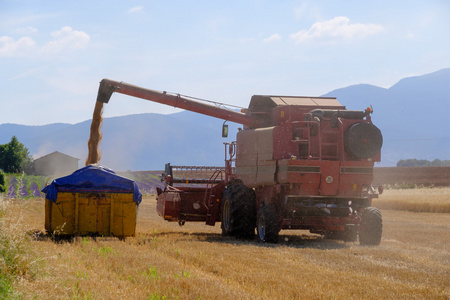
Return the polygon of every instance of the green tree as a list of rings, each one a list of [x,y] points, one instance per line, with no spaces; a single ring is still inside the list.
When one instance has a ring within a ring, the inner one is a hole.
[[[430,162],[427,160],[408,159],[404,160],[402,160],[398,161],[397,166],[398,167],[421,167],[430,166]]]
[[[0,193],[2,193],[6,191],[6,187],[5,185],[6,181],[5,177],[6,177],[4,172],[0,169]]]
[[[13,136],[8,144],[0,145],[0,169],[8,173],[30,172],[33,164],[33,160],[29,153],[28,149],[24,145],[18,141],[17,137]]]

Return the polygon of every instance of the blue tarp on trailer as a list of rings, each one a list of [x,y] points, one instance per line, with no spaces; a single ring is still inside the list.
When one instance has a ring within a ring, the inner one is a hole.
[[[88,192],[111,193],[133,193],[133,200],[138,206],[142,200],[142,196],[137,185],[133,180],[117,175],[113,170],[97,165],[89,165],[74,172],[70,175],[53,180],[51,184],[42,189],[42,193],[46,193],[46,199],[54,202],[56,201],[58,192]]]

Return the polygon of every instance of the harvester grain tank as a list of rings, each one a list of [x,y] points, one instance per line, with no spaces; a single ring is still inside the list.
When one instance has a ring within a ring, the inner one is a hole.
[[[165,190],[158,190],[157,211],[165,220],[177,222],[181,225],[188,221],[203,221],[209,226],[221,221],[222,234],[251,239],[256,231],[258,242],[277,242],[280,229],[303,229],[323,235],[327,238],[356,242],[358,235],[361,244],[379,245],[382,233],[382,219],[380,211],[371,205],[372,199],[379,196],[372,186],[374,163],[381,160],[382,133],[371,121],[372,108],[360,111],[348,110],[333,97],[311,97],[256,95],[252,97],[248,108],[240,112],[196,101],[184,96],[151,90],[104,78],[100,84],[97,101],[108,102],[113,92],[124,94],[200,113],[244,125],[243,130],[238,131],[235,142],[225,144],[225,167],[210,168],[210,177],[203,180],[194,180],[174,177],[174,171],[193,167],[177,167],[167,164],[164,175]]]

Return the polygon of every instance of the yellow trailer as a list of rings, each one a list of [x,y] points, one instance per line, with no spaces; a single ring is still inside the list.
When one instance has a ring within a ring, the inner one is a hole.
[[[133,200],[133,194],[103,193],[63,193],[58,194],[56,202],[45,199],[45,206],[46,217],[45,222],[45,228],[47,232],[59,235],[89,235],[93,234],[105,236],[113,235],[122,237],[135,235],[137,211],[137,206]]]
[[[74,172],[72,175],[56,179],[42,191],[46,193],[45,206],[45,228],[48,233],[59,235],[92,235],[125,237],[135,235],[136,222],[138,206],[142,197],[134,181],[117,175],[109,170],[105,173],[103,167],[89,166]]]

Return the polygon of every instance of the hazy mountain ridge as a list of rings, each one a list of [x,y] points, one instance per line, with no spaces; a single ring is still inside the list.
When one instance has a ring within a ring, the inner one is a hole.
[[[447,118],[447,107],[450,102],[450,68],[424,75],[404,78],[390,88],[386,89],[368,85],[356,85],[332,91],[324,96],[334,96],[349,109],[361,109],[372,104],[374,109],[373,122],[382,130],[384,141],[382,152],[382,166],[394,166],[398,160],[412,158],[433,160],[434,159],[448,159],[450,155],[450,134],[448,130],[449,126],[444,122]]]
[[[384,141],[381,166],[394,166],[398,160],[412,158],[433,160],[434,159],[450,159],[450,134],[446,123],[447,115],[446,109],[450,101],[450,69],[445,69],[421,76],[404,78],[388,89],[366,84],[360,84],[338,89],[324,95],[337,97],[338,101],[349,109],[362,110],[371,105],[374,107],[373,121],[383,132]],[[162,169],[167,162],[178,165],[223,165],[225,155],[223,142],[233,142],[238,127],[243,125],[228,122],[230,129],[229,138],[224,139],[220,136],[223,120],[186,111],[168,115],[148,113],[108,118],[104,119],[102,128],[103,138],[100,146],[102,154],[101,164],[119,170],[153,170]],[[8,143],[14,134],[29,150],[31,154],[38,157],[57,151],[79,158],[81,167],[87,156],[87,142],[89,138],[91,120],[75,124],[56,123],[40,126],[30,126],[14,124],[0,124],[0,144]]]

